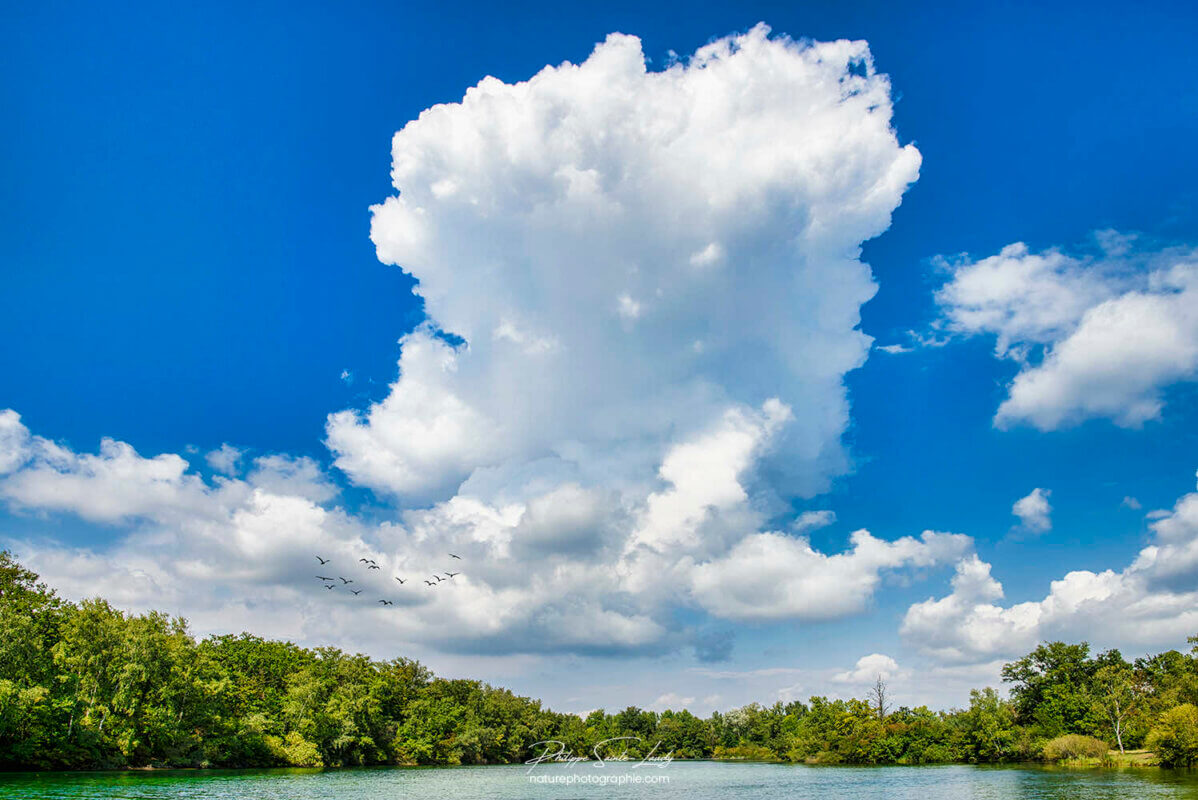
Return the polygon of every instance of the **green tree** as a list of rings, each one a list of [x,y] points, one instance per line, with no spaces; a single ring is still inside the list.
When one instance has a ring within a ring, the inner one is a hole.
[[[1154,751],[1164,766],[1177,767],[1193,766],[1198,763],[1198,708],[1190,704],[1183,704],[1164,713],[1157,724],[1150,732],[1147,741],[1148,747]]]
[[[1125,753],[1124,742],[1124,735],[1128,720],[1137,710],[1141,692],[1134,670],[1126,663],[1113,663],[1098,669],[1095,673],[1093,681],[1093,695],[1096,706],[1111,728],[1121,753]]]
[[[0,551],[0,701],[0,767],[34,766],[44,767],[57,765],[72,730],[73,722],[68,705],[62,701],[52,650],[59,637],[60,628],[72,609],[30,571],[18,563],[9,551]]]
[[[1034,726],[1041,737],[1051,738],[1070,732],[1089,732],[1092,728],[1093,701],[1089,689],[1097,665],[1089,656],[1089,644],[1084,642],[1072,645],[1060,642],[1041,643],[1032,653],[1002,667],[1003,680],[1012,683],[1011,696],[1018,720],[1021,724]]]
[[[994,762],[1007,760],[1016,755],[1019,735],[1015,721],[1014,706],[999,697],[992,688],[970,691],[970,708],[958,716],[962,735],[964,754],[967,760],[974,762]]]
[[[0,549],[0,632],[0,678],[12,681],[26,687],[50,685],[55,673],[51,648],[58,638],[58,632],[69,608],[50,588],[38,580],[38,576],[18,563],[9,551]]]
[[[112,706],[121,677],[121,659],[125,622],[124,616],[100,599],[84,601],[62,624],[59,641],[53,647],[54,663],[65,674],[64,689],[68,696],[72,729],[84,748],[90,751],[103,764],[119,766],[126,760],[117,756],[110,725],[107,735],[105,729],[112,712]]]

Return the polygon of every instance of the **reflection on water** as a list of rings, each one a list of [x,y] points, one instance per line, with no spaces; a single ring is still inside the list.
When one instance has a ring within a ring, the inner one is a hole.
[[[599,770],[592,764],[527,767],[387,768],[336,770],[155,771],[151,772],[0,774],[0,797],[21,800],[60,798],[181,798],[201,800],[324,800],[394,800],[398,798],[445,798],[449,800],[536,800],[540,798],[648,798],[659,800],[743,798],[749,800],[851,800],[870,797],[891,800],[1113,800],[1198,797],[1198,773],[1191,771],[1139,770],[1078,770],[1032,767],[971,767],[967,766],[850,768],[696,762],[675,762],[661,768],[612,763]]]

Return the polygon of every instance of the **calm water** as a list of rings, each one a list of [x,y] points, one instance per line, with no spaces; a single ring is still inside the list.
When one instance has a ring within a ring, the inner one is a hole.
[[[169,771],[146,773],[90,773],[0,774],[0,797],[15,800],[26,798],[165,798],[193,800],[373,800],[445,798],[449,800],[567,798],[651,798],[661,800],[742,798],[746,800],[885,798],[891,800],[1107,800],[1198,797],[1198,773],[1149,770],[1076,770],[1019,767],[997,768],[957,766],[901,768],[823,768],[785,765],[674,762],[663,768],[629,769],[628,765],[610,764],[599,770],[588,764],[539,766],[531,774],[537,781],[574,779],[575,783],[532,783],[527,767],[387,768],[343,770]],[[610,784],[624,775],[625,782],[641,776],[641,783]],[[592,782],[606,775],[608,786]],[[655,781],[668,776],[669,783]]]

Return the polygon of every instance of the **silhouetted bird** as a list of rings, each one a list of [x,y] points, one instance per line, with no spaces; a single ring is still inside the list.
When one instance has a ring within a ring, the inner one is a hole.
[[[435,583],[431,581],[426,580],[424,581],[427,585],[432,586],[434,586],[434,588],[436,584]]]
[[[402,585],[406,582],[404,580],[398,577],[395,577],[395,580],[401,585]]]
[[[387,600],[383,600],[381,598],[378,602],[384,605],[393,605],[393,602]]]
[[[380,568],[377,564],[371,563],[372,564],[368,565],[368,569],[375,570],[381,569]]]
[[[362,593],[363,590],[351,590],[351,593],[356,596]]]
[[[335,584],[325,584],[324,587],[325,588],[330,590],[335,588]]]
[[[321,565],[328,563],[329,559],[324,559],[319,556],[314,556],[317,558]]]
[[[441,576],[435,574],[433,577],[435,578],[437,583],[442,582],[444,579],[440,577]]]
[[[455,559],[461,560],[461,557],[457,555],[452,553],[448,553],[449,556]]]
[[[345,585],[346,585],[353,582],[351,579],[347,579],[343,577],[339,576],[340,580],[342,580],[344,586]]]
[[[335,579],[330,577],[322,576],[317,575],[316,577],[321,580],[324,581],[332,581]]]

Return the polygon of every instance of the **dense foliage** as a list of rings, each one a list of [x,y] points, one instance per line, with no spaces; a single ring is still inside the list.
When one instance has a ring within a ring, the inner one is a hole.
[[[63,601],[8,554],[0,551],[0,768],[85,768],[157,765],[199,766],[507,763],[528,760],[541,740],[558,740],[574,754],[588,755],[599,742],[625,736],[632,756],[672,753],[677,758],[739,758],[851,764],[981,762],[1097,756],[1107,745],[1154,748],[1165,765],[1194,764],[1198,755],[1198,658],[1174,650],[1129,663],[1115,650],[1091,656],[1087,644],[1047,643],[1002,670],[1011,687],[1009,701],[990,688],[972,692],[968,708],[946,712],[904,707],[890,712],[884,703],[814,697],[808,701],[748,706],[702,719],[684,710],[657,713],[632,707],[613,714],[598,710],[584,718],[545,710],[540,703],[476,681],[439,679],[415,661],[399,658],[384,662],[330,648],[308,649],[247,634],[194,639],[183,620],[156,613],[132,616],[97,598],[74,604]]]

